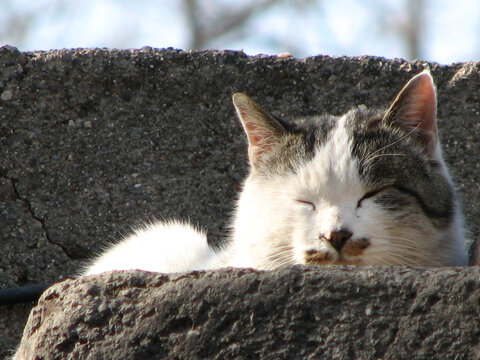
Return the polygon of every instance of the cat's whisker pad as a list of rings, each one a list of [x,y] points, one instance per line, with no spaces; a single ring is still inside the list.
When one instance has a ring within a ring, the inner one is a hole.
[[[322,265],[330,264],[334,259],[334,256],[329,252],[311,249],[306,251],[305,262],[305,263],[309,264]]]

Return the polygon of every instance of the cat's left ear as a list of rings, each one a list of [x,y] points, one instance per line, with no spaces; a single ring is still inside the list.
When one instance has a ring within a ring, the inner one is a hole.
[[[279,138],[285,134],[285,129],[275,118],[262,108],[258,104],[245,94],[236,92],[233,96],[233,102],[245,132],[248,138],[249,146],[248,152],[251,163],[254,167],[260,163],[264,154],[270,151],[277,143]]]
[[[438,139],[438,135],[436,123],[436,111],[437,105],[436,92],[432,77],[429,71],[425,70],[412,78],[403,88],[396,97],[382,120],[391,125],[400,127],[407,131],[409,135],[417,139],[425,154],[433,158],[437,147]]]

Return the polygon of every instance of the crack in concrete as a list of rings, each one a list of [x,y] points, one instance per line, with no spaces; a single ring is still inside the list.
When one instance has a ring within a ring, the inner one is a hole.
[[[59,243],[55,242],[50,235],[45,223],[45,219],[42,218],[36,215],[34,208],[30,201],[25,197],[21,196],[20,192],[16,184],[19,180],[12,178],[8,178],[12,186],[13,192],[17,198],[19,200],[23,202],[27,208],[32,218],[38,222],[39,222],[45,235],[46,240],[51,244],[55,245],[61,248],[68,258],[73,259],[73,257],[69,253],[67,249]]]

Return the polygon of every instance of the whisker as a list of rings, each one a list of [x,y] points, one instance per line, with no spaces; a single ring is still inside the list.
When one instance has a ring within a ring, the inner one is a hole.
[[[271,263],[277,263],[281,261],[289,261],[294,258],[293,257],[291,254],[284,254],[280,256],[269,256],[262,259],[262,261],[264,265]]]
[[[365,167],[375,159],[379,157],[386,156],[406,156],[406,154],[400,153],[397,154],[393,153],[389,153],[387,154],[379,154],[373,155],[366,159],[363,163],[363,164]]]
[[[406,257],[396,253],[394,254],[390,254],[390,258],[399,260],[400,264],[399,265],[418,266],[422,266],[423,264],[415,260],[410,257]]]
[[[431,257],[420,248],[420,250],[417,243],[413,246],[409,244],[413,243],[410,239],[397,236],[386,236],[385,238],[402,241],[402,243],[391,242],[387,244],[381,244],[369,249],[371,249],[368,255],[377,259],[381,259],[393,261],[402,265],[411,265],[420,266],[432,263]]]
[[[402,249],[406,251],[410,250],[413,253],[420,255],[422,254],[422,250],[426,250],[428,249],[423,249],[418,242],[412,239],[406,237],[394,236],[384,236],[383,238],[391,240],[399,241],[402,243],[396,242],[389,242],[388,245],[389,247],[393,247],[398,249]],[[414,246],[410,245],[414,243]]]
[[[397,254],[387,253],[379,253],[375,256],[379,261],[380,259],[379,264],[384,263],[387,265],[395,266],[404,265],[412,265],[411,262],[416,263],[411,258],[405,257]]]
[[[419,249],[417,248],[419,248],[418,244],[419,246],[418,240],[407,237],[395,235],[385,235],[381,238],[385,239],[397,241],[401,241],[401,243],[396,242],[388,243],[394,245],[399,246],[403,245],[408,246],[408,244],[415,244],[415,246],[411,246],[411,248]]]
[[[393,248],[393,249],[405,251],[406,253],[410,253],[415,254],[419,253],[419,249],[416,247],[405,245],[392,243],[385,246],[388,250],[388,248]]]
[[[268,264],[271,265],[267,268],[270,270],[272,270],[288,264],[292,264],[292,265],[296,262],[294,262],[292,257],[281,262],[273,264]]]
[[[291,259],[292,257],[291,253],[287,253],[289,254],[274,255],[270,255],[266,257],[263,258],[264,262],[275,262],[281,260],[287,259]]]
[[[293,251],[293,247],[290,246],[286,247],[288,246],[281,248],[273,248],[269,254],[268,253],[268,257],[278,257],[279,255],[286,254],[291,254]]]
[[[282,254],[291,254],[293,251],[293,247],[286,247],[282,249],[276,248],[273,249],[274,252],[269,253],[268,256],[269,257],[276,257]]]
[[[417,249],[413,250],[414,249],[407,249],[399,247],[395,248],[396,247],[385,247],[385,249],[381,249],[375,252],[369,253],[372,254],[396,254],[410,258],[416,258],[416,259],[430,263],[431,261],[431,257],[423,253]]]
[[[369,157],[370,158],[382,151],[402,141],[406,138],[408,137],[419,128],[420,124],[419,122],[415,127],[414,127],[408,132],[402,136],[397,140],[381,148],[374,151],[366,160],[362,162],[362,165],[365,165],[366,162],[369,161]]]
[[[388,248],[382,251],[377,251],[368,255],[385,260],[394,261],[394,264],[390,263],[393,265],[398,265],[421,266],[425,266],[425,263],[429,264],[432,262],[431,258],[424,255],[418,252],[406,252],[400,248],[400,250],[390,249]]]

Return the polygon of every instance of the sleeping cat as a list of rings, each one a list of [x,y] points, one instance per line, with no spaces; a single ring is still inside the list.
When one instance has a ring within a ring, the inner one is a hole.
[[[425,71],[411,78],[386,110],[371,109],[361,106],[341,116],[322,115],[306,117],[290,123],[274,117],[244,94],[234,94],[233,100],[237,113],[248,139],[250,173],[244,184],[234,215],[231,238],[219,251],[208,247],[205,233],[179,221],[161,222],[146,225],[109,249],[89,266],[83,274],[94,274],[112,270],[140,269],[157,272],[179,272],[230,266],[270,269],[289,264],[345,264],[368,265],[446,266],[467,264],[462,217],[451,180],[442,157],[436,126],[436,92],[430,72]]]

